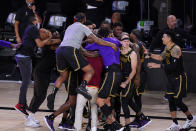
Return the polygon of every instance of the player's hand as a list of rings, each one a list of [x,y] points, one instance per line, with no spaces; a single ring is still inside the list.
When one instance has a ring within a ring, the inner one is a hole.
[[[20,37],[17,37],[16,39],[17,43],[22,43],[22,41]]]
[[[118,47],[114,44],[113,43],[112,47],[114,51],[118,51]]]
[[[124,82],[122,82],[120,86],[120,87],[125,88],[126,88],[127,84]]]

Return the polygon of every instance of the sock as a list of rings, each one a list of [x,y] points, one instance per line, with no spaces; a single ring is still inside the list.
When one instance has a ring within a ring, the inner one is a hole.
[[[56,94],[59,89],[56,87],[55,86],[52,93],[55,95],[56,95]]]
[[[193,116],[191,114],[187,116],[188,121],[189,120],[192,120],[193,118]]]
[[[173,122],[178,125],[178,123],[177,118],[173,118]]]
[[[65,123],[67,119],[64,117],[62,117],[62,123]]]
[[[49,115],[49,119],[54,120],[55,117],[54,114],[50,114],[52,115]]]

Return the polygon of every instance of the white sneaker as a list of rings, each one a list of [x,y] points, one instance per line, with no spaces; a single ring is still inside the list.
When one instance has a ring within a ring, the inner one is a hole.
[[[25,123],[25,126],[30,127],[36,128],[41,126],[39,125],[41,124],[37,123],[31,119],[27,119]]]
[[[178,125],[173,122],[171,126],[170,127],[165,130],[167,131],[179,131],[180,129],[180,125]]]
[[[27,120],[30,119],[36,123],[39,124],[41,123],[37,120],[35,118],[34,114],[30,114],[27,118]]]
[[[196,123],[196,115],[195,117],[194,115],[192,120],[188,120],[188,118],[183,126],[183,129],[187,129],[191,127],[192,126],[195,121]]]
[[[97,131],[97,127],[92,127],[90,131]]]

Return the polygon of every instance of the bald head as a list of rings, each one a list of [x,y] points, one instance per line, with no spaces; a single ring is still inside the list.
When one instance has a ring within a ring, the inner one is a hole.
[[[169,28],[169,29],[173,29],[177,27],[176,26],[177,21],[175,16],[173,15],[169,15],[167,18],[167,24]]]

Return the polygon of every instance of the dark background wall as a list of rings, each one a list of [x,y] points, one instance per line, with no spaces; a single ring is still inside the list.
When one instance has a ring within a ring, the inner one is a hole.
[[[166,0],[126,0],[124,1],[129,1],[129,5],[127,8],[126,14],[123,17],[123,22],[125,26],[125,30],[131,31],[130,30],[136,27],[136,25],[137,21],[141,19],[141,11],[140,6],[141,8],[141,3],[139,2],[143,1],[143,8],[142,6],[143,13],[142,11],[143,16],[142,18],[148,20],[146,19],[152,20],[155,22],[155,26],[159,27],[158,19],[159,21],[158,15],[159,15],[164,12],[160,11],[162,2],[163,3],[167,4],[166,5],[165,9],[167,13],[166,15],[173,14],[177,16],[182,22],[183,27],[185,23],[186,24],[196,25],[196,7],[196,1],[194,0],[174,0],[170,1]],[[95,23],[97,22],[98,18],[101,20],[105,17],[111,17],[112,11],[112,2],[115,0],[103,0],[102,4],[96,3],[96,0],[35,0],[37,6],[42,14],[47,10],[47,4],[48,2],[53,3],[60,3],[60,10],[61,12],[69,17],[69,21],[68,24],[73,23],[72,18],[76,13],[77,12],[81,11],[85,12],[86,8],[86,4],[87,2],[91,4],[91,6],[94,2],[99,8],[98,12],[90,14],[92,18],[93,17]],[[13,12],[18,10],[25,2],[25,0],[5,0],[4,2],[0,4],[0,27],[3,27],[4,25],[9,12]],[[191,32],[195,33],[195,28],[192,28]],[[59,9],[59,7],[54,7],[53,10],[55,10]],[[150,15],[148,15],[148,12],[150,12]],[[162,22],[165,23],[165,21]]]

